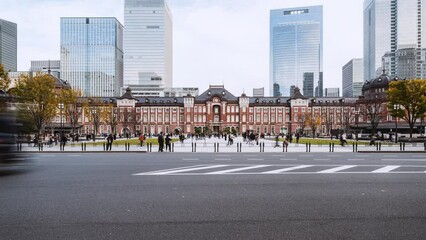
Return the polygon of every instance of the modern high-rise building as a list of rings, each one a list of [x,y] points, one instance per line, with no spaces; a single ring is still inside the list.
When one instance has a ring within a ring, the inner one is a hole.
[[[426,59],[425,55],[426,43],[426,17],[426,0],[364,0],[364,80],[370,80],[382,74],[383,70],[388,74],[402,78],[426,78]]]
[[[125,0],[124,13],[124,22],[125,26],[124,33],[124,87],[130,86],[134,95],[143,96],[160,96],[165,88],[173,88],[173,37],[171,13],[165,0]],[[139,93],[133,90],[139,89]]]
[[[278,83],[280,87],[280,91],[283,96],[290,96],[292,85],[304,90],[303,95],[307,97],[322,96],[322,92],[323,52],[323,6],[312,6],[306,7],[270,10],[270,83],[271,95],[273,92],[273,84]]]
[[[121,96],[121,88],[123,84],[123,26],[115,17],[63,17],[61,20],[61,78],[69,82],[73,88],[81,90],[85,96],[104,97]]]
[[[264,87],[260,88],[253,88],[253,97],[264,97]]]
[[[30,72],[49,72],[49,73],[57,78],[60,78],[60,60],[38,60],[36,61],[31,61],[31,65]]]
[[[5,70],[14,72],[17,71],[17,24],[6,20],[0,19],[0,62],[4,67]]]
[[[362,85],[364,84],[363,73],[363,59],[361,58],[357,58],[351,60],[346,64],[342,67],[342,96],[345,97],[357,97],[362,95]]]
[[[339,97],[340,95],[340,89],[338,88],[325,88],[325,97]]]

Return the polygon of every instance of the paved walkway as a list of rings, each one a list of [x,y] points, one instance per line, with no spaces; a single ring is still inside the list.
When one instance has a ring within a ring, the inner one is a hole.
[[[215,138],[200,139],[188,139],[183,142],[185,143],[175,142],[173,148],[173,152],[258,152],[305,152],[353,152],[354,150],[353,145],[342,146],[335,144],[333,147],[328,144],[320,145],[311,145],[310,147],[305,144],[298,144],[294,142],[290,144],[287,149],[283,149],[282,142],[280,142],[278,147],[275,146],[275,141],[272,139],[260,139],[258,145],[254,142],[244,142],[243,138],[241,137],[234,138],[234,141],[232,145],[228,145],[224,138]],[[383,143],[380,148],[377,146],[372,146],[358,145],[358,151],[400,151],[401,147],[400,144],[395,144]],[[158,152],[158,145],[152,145],[152,150],[146,146],[142,147],[131,144],[128,151],[137,152]],[[406,143],[404,151],[425,151],[424,143]],[[82,152],[82,147],[81,143],[70,143],[65,146],[65,152]],[[103,145],[97,146],[92,146],[88,141],[85,150],[87,152],[97,152],[104,151]],[[45,145],[42,150],[45,152],[60,152],[59,144],[51,147]],[[116,152],[127,151],[125,145],[119,145],[115,143],[112,147],[112,151]],[[22,151],[30,151],[39,152],[39,147],[30,147],[26,144],[22,144]]]

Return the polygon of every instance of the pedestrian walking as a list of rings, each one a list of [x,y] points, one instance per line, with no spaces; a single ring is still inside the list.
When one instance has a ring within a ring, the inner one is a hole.
[[[164,146],[164,139],[163,132],[160,132],[159,136],[158,134],[158,138],[159,150],[157,151],[162,152],[163,152]]]
[[[60,145],[61,149],[64,149],[65,146],[67,141],[67,138],[63,133],[60,140]]]
[[[280,147],[279,142],[279,136],[278,134],[275,138],[275,143],[276,141],[274,148],[279,147]]]
[[[171,139],[169,134],[167,134],[165,139],[166,151],[169,150],[170,153],[171,151]]]
[[[112,149],[112,144],[114,140],[114,138],[112,134],[109,134],[108,138],[107,136],[107,142],[106,151],[111,151]]]
[[[145,138],[143,134],[140,134],[139,136],[140,146],[143,147],[144,146],[144,142]]]

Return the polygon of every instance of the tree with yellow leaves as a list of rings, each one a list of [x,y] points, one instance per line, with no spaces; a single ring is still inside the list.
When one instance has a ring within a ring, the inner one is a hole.
[[[37,131],[38,136],[43,136],[46,124],[50,122],[56,116],[57,110],[57,94],[55,90],[55,81],[52,76],[44,74],[36,74],[35,76],[29,75],[24,75],[20,76],[16,85],[12,93],[17,97],[20,102],[17,107],[20,114],[25,120],[33,125]]]
[[[5,70],[4,71],[4,67],[1,63],[0,65],[0,90],[4,91],[5,92],[7,91],[10,85],[11,81],[11,80],[8,75],[9,72]]]
[[[418,119],[422,119],[425,117],[426,109],[426,80],[416,79],[418,80],[408,80],[392,81],[387,92],[388,108],[392,116],[404,119],[409,125],[410,131],[410,138],[412,137],[414,125]],[[394,107],[398,105],[401,107]]]

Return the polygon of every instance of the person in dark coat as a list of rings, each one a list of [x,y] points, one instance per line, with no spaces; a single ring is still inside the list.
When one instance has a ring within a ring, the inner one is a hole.
[[[171,151],[171,139],[169,134],[167,134],[165,139],[166,151],[169,150],[170,153]]]
[[[159,150],[157,151],[162,152],[163,152],[164,146],[164,139],[163,132],[160,132],[159,136],[158,134],[158,138]]]
[[[107,136],[107,142],[106,151],[111,151],[112,149],[112,144],[114,140],[114,138],[112,134],[109,134],[108,138]]]

